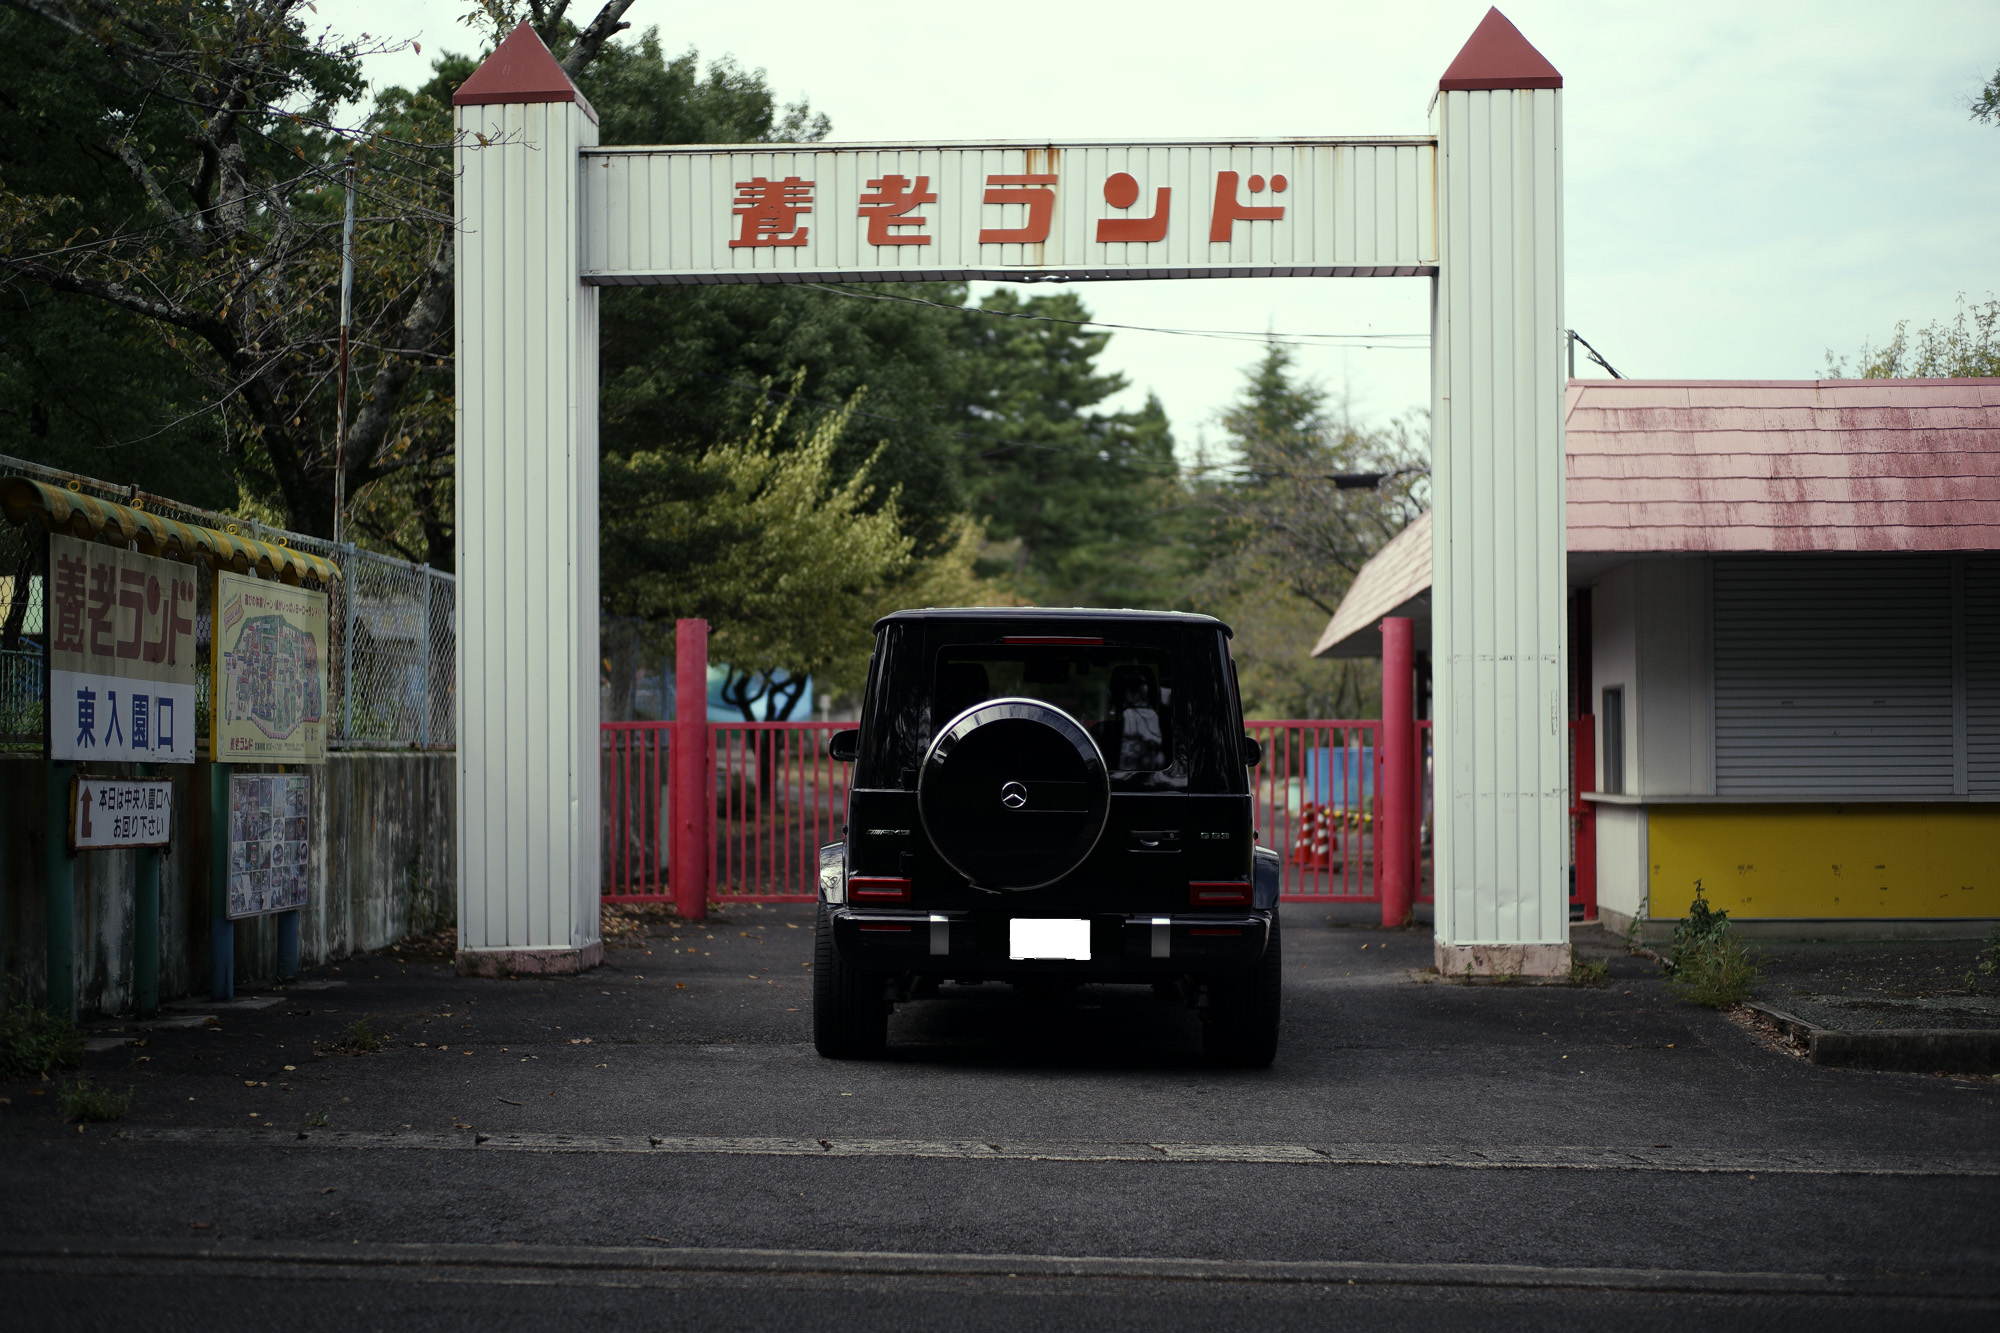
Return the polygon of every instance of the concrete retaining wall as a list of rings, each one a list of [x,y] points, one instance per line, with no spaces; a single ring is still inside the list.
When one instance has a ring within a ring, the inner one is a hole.
[[[455,903],[455,756],[449,753],[347,752],[306,770],[314,776],[309,900],[301,915],[300,948],[302,965],[339,959],[451,921]],[[44,860],[48,766],[39,758],[0,754],[0,964],[8,983],[38,1003],[46,991]],[[174,782],[174,840],[161,865],[160,994],[162,1001],[207,993],[209,973],[208,801],[210,765],[160,767]],[[93,851],[76,858],[74,899],[78,1011],[83,1016],[132,1012],[134,854]],[[277,935],[273,917],[240,920],[234,927],[238,985],[275,977]],[[131,765],[91,765],[92,774],[135,774]]]

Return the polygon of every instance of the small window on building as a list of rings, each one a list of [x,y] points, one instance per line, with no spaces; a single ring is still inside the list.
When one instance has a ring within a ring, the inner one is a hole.
[[[1602,770],[1599,783],[1600,791],[1607,794],[1623,794],[1625,790],[1625,739],[1623,687],[1603,688],[1599,724],[1602,741]]]

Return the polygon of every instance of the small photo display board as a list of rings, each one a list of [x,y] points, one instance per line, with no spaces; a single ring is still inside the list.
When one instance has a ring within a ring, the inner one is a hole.
[[[172,782],[164,779],[106,779],[78,777],[71,784],[70,851],[134,848],[158,848],[170,844],[172,827]]]
[[[307,775],[235,774],[230,784],[228,914],[232,919],[296,909],[304,905],[308,894],[310,779]]]

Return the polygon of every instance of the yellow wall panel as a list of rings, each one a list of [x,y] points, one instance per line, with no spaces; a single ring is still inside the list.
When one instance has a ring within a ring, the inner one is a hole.
[[[1711,905],[1740,918],[1956,918],[2000,916],[2000,805],[1915,804],[1648,806],[1649,911],[1655,919],[1685,916],[1698,878]]]

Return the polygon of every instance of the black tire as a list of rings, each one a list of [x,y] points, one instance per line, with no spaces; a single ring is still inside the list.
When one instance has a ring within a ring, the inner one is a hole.
[[[1204,1012],[1203,1043],[1204,1056],[1212,1063],[1241,1068],[1266,1068],[1273,1062],[1277,1048],[1282,995],[1282,948],[1278,913],[1273,910],[1266,951],[1252,970],[1241,975],[1213,980],[1209,986],[1209,1005]]]
[[[885,976],[856,967],[844,960],[834,946],[832,919],[825,903],[818,907],[815,932],[813,1033],[815,1049],[823,1057],[838,1059],[868,1058],[879,1055],[885,1048],[889,1006],[885,997]]]

